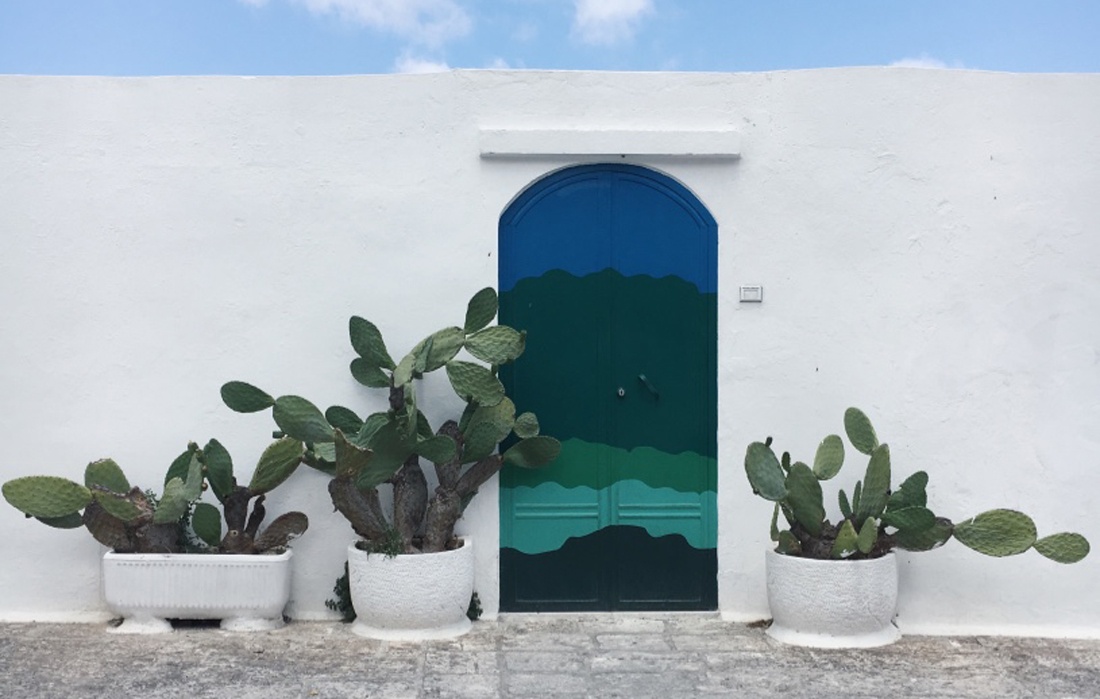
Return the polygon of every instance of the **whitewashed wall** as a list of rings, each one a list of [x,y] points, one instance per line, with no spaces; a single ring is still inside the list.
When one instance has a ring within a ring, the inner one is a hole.
[[[466,296],[496,280],[496,219],[516,193],[545,173],[600,156],[480,157],[480,130],[544,129],[741,132],[741,159],[616,154],[615,161],[649,165],[678,179],[698,195],[719,221],[719,542],[720,608],[732,620],[766,616],[762,565],[770,508],[750,495],[741,467],[745,444],[768,435],[804,459],[829,432],[839,432],[847,405],[864,407],[891,448],[898,474],[925,468],[938,512],[958,520],[1000,505],[1026,510],[1044,533],[1077,529],[1100,544],[1100,234],[1100,76],[1023,75],[874,68],[751,74],[665,74],[462,72],[425,76],[135,79],[0,77],[0,440],[5,444],[0,480],[38,472],[79,478],[87,461],[111,455],[136,482],[157,486],[167,465],[189,440],[221,439],[246,474],[271,435],[269,415],[238,416],[220,404],[217,388],[229,378],[370,412],[382,399],[350,380],[346,320],[353,313],[374,319],[398,353],[437,327],[461,320]],[[1100,636],[1099,553],[1069,568],[1029,555],[989,560],[953,543],[934,553],[903,556],[900,625],[905,632],[1006,633]],[[93,619],[105,616],[98,579],[99,546],[83,532],[52,530],[0,506],[0,619]],[[304,468],[270,499],[269,512],[304,508],[313,525],[296,546],[293,616],[320,618],[352,533],[327,502],[326,477]],[[490,614],[497,607],[497,498],[487,486],[463,523],[479,546],[479,592]],[[741,284],[763,284],[764,304],[738,304]],[[855,459],[839,479],[849,487],[864,465]],[[433,381],[427,392],[444,399],[450,389]]]

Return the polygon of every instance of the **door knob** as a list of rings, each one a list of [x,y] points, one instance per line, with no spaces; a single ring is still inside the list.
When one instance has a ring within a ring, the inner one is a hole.
[[[622,386],[617,389],[617,394],[619,398],[621,398],[625,397],[625,390]]]

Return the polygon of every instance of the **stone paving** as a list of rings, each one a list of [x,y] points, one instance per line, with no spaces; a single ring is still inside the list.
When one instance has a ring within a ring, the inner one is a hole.
[[[715,615],[692,614],[646,615],[521,615],[480,622],[464,638],[416,645],[370,641],[351,634],[348,626],[335,623],[294,623],[278,631],[236,635],[213,628],[187,628],[159,636],[107,635],[105,625],[0,624],[0,697],[77,699],[98,697],[276,699],[286,698],[613,697],[771,697],[829,699],[900,697],[1100,697],[1100,641],[993,638],[907,637],[890,648],[858,651],[812,650],[783,646],[767,638],[762,629],[720,621]]]

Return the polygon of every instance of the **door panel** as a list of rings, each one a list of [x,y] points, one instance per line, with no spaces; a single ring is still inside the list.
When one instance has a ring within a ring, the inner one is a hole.
[[[506,467],[501,478],[501,588],[503,610],[712,609],[716,607],[715,438],[715,280],[716,226],[703,207],[683,187],[656,173],[627,165],[574,167],[539,181],[502,215],[500,231],[501,321],[528,331],[527,353],[500,373],[520,409],[537,412],[543,432],[563,440],[562,456],[552,465],[536,472]]]

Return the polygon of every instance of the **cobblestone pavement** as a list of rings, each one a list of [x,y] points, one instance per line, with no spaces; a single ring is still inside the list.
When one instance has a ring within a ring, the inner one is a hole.
[[[1100,697],[1100,641],[993,638],[908,637],[888,648],[856,651],[812,650],[782,646],[765,636],[763,630],[725,622],[712,615],[521,615],[480,622],[463,639],[416,644],[380,643],[359,638],[339,623],[294,623],[278,631],[236,635],[213,628],[187,628],[159,636],[106,635],[105,625],[0,624],[0,697],[78,699],[97,697],[275,699],[289,698],[602,697],[765,697],[843,699],[895,697]]]

